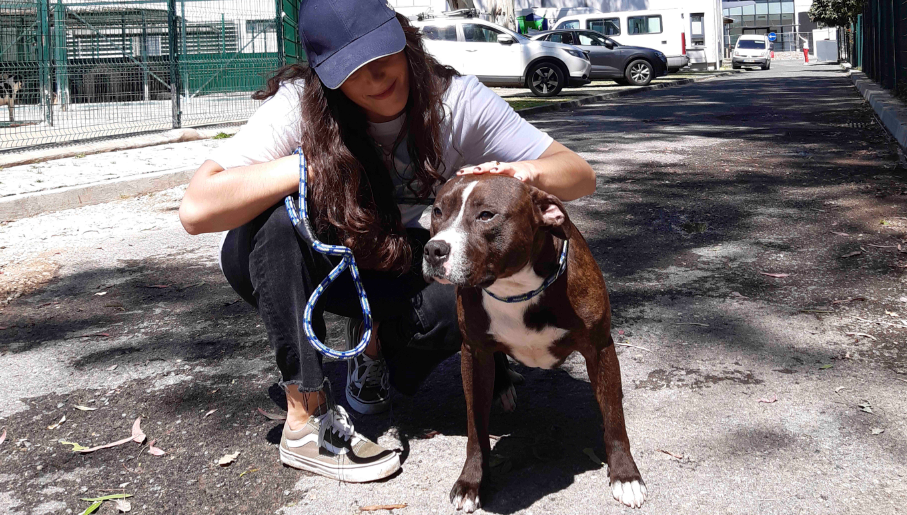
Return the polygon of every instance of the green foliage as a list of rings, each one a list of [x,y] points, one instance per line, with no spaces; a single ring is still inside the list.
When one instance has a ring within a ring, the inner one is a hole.
[[[863,12],[864,0],[814,0],[809,11],[809,16],[812,21],[832,27],[849,26],[850,23],[856,22],[857,16]]]

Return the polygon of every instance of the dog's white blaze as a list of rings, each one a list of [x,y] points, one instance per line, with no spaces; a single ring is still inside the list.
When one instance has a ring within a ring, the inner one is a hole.
[[[539,297],[516,303],[507,303],[495,299],[483,291],[482,302],[490,320],[488,332],[497,340],[507,345],[514,358],[528,366],[550,369],[558,362],[557,358],[550,353],[551,345],[569,332],[565,329],[549,326],[539,331],[529,328],[523,323],[524,316],[529,307],[538,302]],[[536,274],[530,264],[524,269],[510,277],[496,280],[488,289],[497,296],[511,296],[529,292],[541,286],[544,279]]]
[[[451,224],[433,237],[432,240],[436,240],[445,241],[450,246],[450,252],[448,257],[443,266],[445,277],[455,283],[462,280],[466,270],[465,254],[465,250],[467,239],[467,234],[462,226],[462,222],[468,198],[478,182],[474,181],[467,185],[462,192],[462,199],[461,208],[457,216]]]

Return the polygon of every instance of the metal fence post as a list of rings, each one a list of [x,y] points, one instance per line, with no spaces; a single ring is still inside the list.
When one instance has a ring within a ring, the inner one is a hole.
[[[283,67],[286,63],[283,20],[283,0],[275,0],[276,6],[275,20],[276,26],[277,51],[278,57],[278,68]]]
[[[48,0],[37,0],[37,10],[39,30],[37,46],[39,65],[39,82],[41,102],[44,112],[44,119],[47,124],[53,126],[53,104],[52,100],[51,63],[52,56],[50,51],[51,39],[49,19],[49,9]]]
[[[68,67],[68,58],[66,42],[65,8],[61,0],[57,0],[57,2],[54,6],[54,59],[55,77],[57,88],[57,97],[60,103],[61,109],[66,110],[70,100],[70,93]]]
[[[176,22],[176,0],[168,0],[168,45],[170,65],[170,87],[172,107],[172,128],[181,128],[181,114],[179,79],[180,75],[177,47],[178,43],[178,26]]]

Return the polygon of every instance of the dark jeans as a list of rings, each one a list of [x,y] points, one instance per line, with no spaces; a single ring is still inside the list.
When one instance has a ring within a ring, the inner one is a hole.
[[[322,357],[310,344],[304,334],[302,316],[308,297],[340,259],[315,252],[298,236],[281,201],[242,227],[229,231],[221,255],[224,274],[232,287],[247,302],[258,309],[282,374],[281,386],[296,384],[300,391],[317,391],[323,384]],[[430,234],[425,229],[411,229],[408,233],[413,252],[413,265],[410,271],[402,276],[392,273],[359,269],[375,322],[380,322],[378,333],[383,355],[387,361],[392,385],[400,392],[413,394],[418,386],[440,362],[460,350],[462,339],[457,323],[455,290],[453,286],[425,282],[421,275],[422,249]],[[361,319],[358,297],[349,272],[345,270],[321,297],[313,313],[313,326],[319,339],[325,341],[324,311],[347,317]]]

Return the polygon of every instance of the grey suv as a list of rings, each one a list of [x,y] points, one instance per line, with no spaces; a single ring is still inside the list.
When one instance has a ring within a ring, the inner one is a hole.
[[[667,57],[660,51],[648,48],[621,45],[612,39],[596,31],[579,29],[567,30],[562,29],[537,33],[531,36],[533,40],[568,44],[578,47],[589,55],[592,66],[591,79],[612,79],[619,83],[642,86],[648,84],[652,79],[667,74]]]

